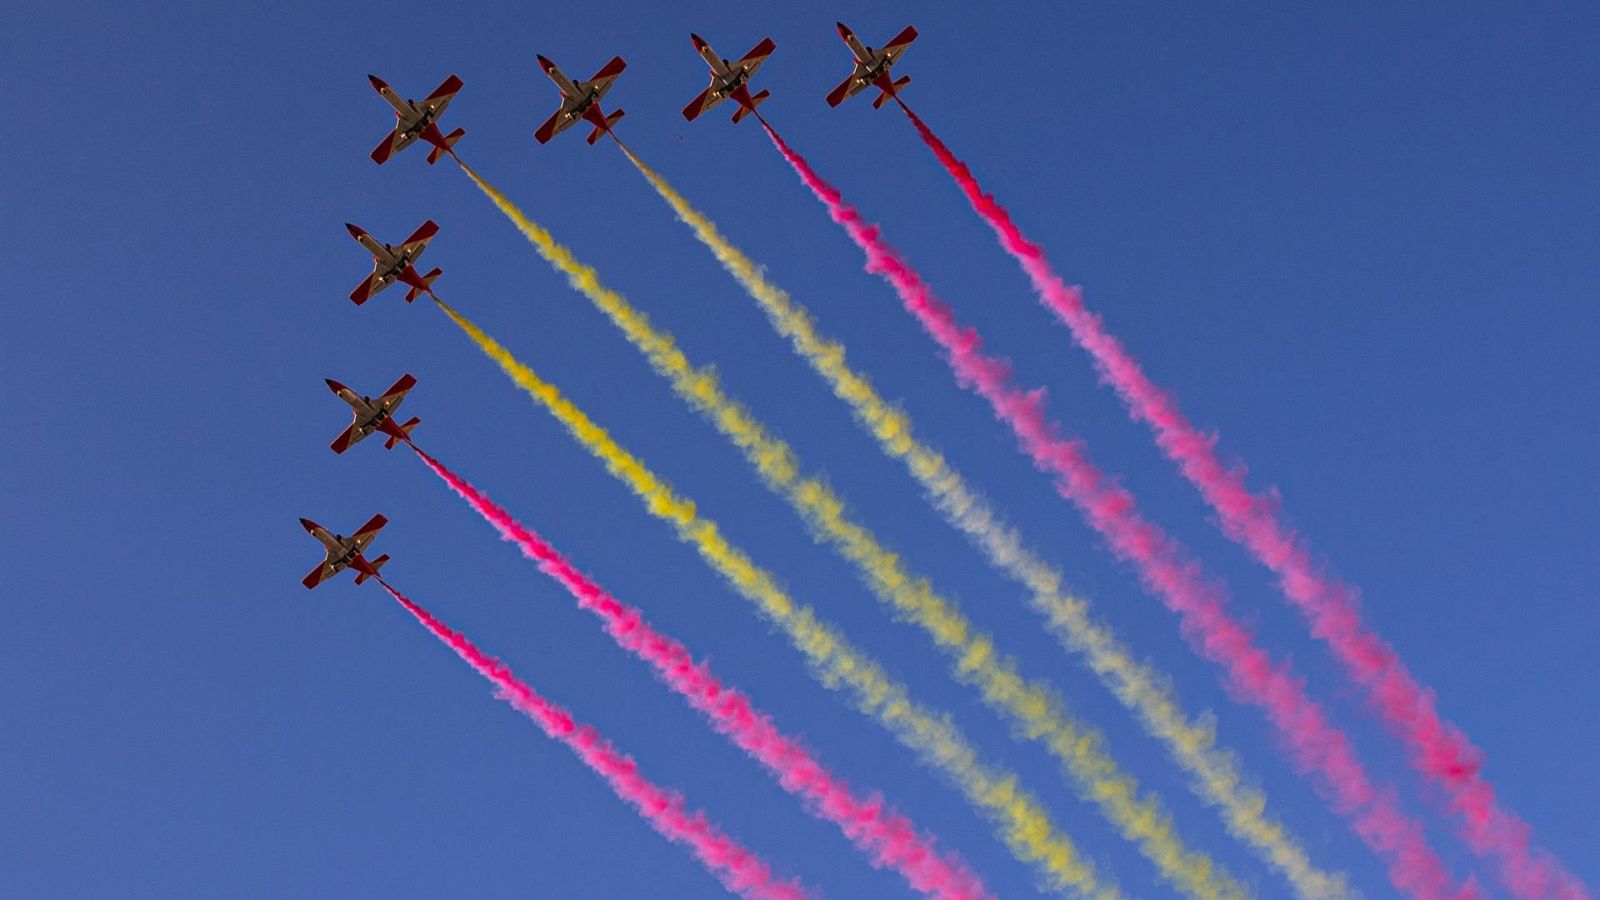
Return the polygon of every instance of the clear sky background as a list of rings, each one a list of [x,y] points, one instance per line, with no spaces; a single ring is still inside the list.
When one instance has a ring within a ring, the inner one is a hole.
[[[834,19],[878,45],[909,22],[922,34],[902,63],[911,103],[1012,210],[1132,351],[1285,507],[1338,572],[1363,589],[1367,616],[1484,751],[1501,796],[1586,883],[1599,885],[1600,499],[1599,253],[1600,11],[1590,3],[1290,9],[1281,4],[871,4],[622,3],[60,4],[20,0],[0,31],[7,114],[0,249],[8,292],[0,324],[0,408],[9,436],[0,459],[0,892],[12,896],[705,896],[717,885],[371,586],[298,584],[322,553],[294,521],[305,515],[346,533],[380,510],[392,581],[575,712],[779,867],[836,898],[901,892],[702,722],[408,455],[368,443],[339,458],[326,448],[350,414],[321,384],[330,375],[372,394],[411,371],[418,439],[712,664],[857,786],[879,788],[1008,896],[1030,894],[1033,881],[949,787],[806,675],[795,653],[435,311],[392,290],[359,309],[344,298],[371,265],[341,226],[350,220],[393,242],[432,216],[439,292],[562,388],[690,496],[763,564],[1031,783],[1086,849],[1135,896],[1165,896],[1145,863],[1066,785],[1041,749],[1016,742],[915,631],[891,622],[842,561],[807,538],[799,521],[451,166],[426,167],[418,147],[377,168],[366,155],[394,119],[364,78],[371,71],[418,98],[453,71],[466,82],[445,123],[468,128],[461,154],[678,338],[834,483],[869,525],[1104,730],[1121,762],[1167,801],[1184,835],[1269,897],[1286,889],[1223,832],[1165,755],[921,498],[616,150],[570,133],[541,148],[531,134],[557,103],[536,51],[583,78],[617,53],[630,64],[609,98],[633,147],[755,257],[1083,591],[1138,652],[1172,674],[1187,708],[1216,710],[1221,734],[1321,864],[1346,871],[1370,897],[1390,894],[1378,863],[1287,764],[1259,714],[1232,704],[1159,607],[1023,459],[980,400],[956,388],[930,343],[752,124],[729,125],[730,106],[687,125],[677,112],[707,81],[690,29],[733,58],[769,34],[779,48],[758,79],[774,96],[762,110],[1019,369],[1152,515],[1200,555],[1268,646],[1292,660],[1460,876],[1479,874],[1444,813],[1259,568],[1210,524],[1206,507],[1119,406],[896,111],[821,101],[850,67]]]

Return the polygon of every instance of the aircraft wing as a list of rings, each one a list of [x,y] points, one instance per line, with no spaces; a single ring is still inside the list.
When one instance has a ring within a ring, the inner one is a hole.
[[[359,442],[365,438],[369,432],[362,430],[360,421],[353,421],[329,446],[337,454],[341,454],[354,444]]]
[[[394,280],[385,273],[375,269],[372,274],[351,292],[350,298],[356,305],[360,305],[391,284]]]
[[[579,85],[580,91],[586,93],[592,90],[595,94],[595,103],[603,98],[615,80],[627,66],[620,56],[616,56],[596,73],[590,80]]]
[[[306,575],[302,582],[306,588],[310,589],[315,587],[327,578],[337,573],[337,569],[332,564],[325,561],[319,565]]]
[[[916,29],[908,25],[904,30],[889,42],[881,51],[891,66],[918,36]]]
[[[682,113],[686,120],[692,121],[702,113],[719,104],[725,97],[713,93],[716,80],[714,76],[713,86],[709,86],[683,109]]]
[[[567,107],[565,101],[562,106],[537,129],[534,136],[537,142],[541,144],[546,143],[556,135],[570,127],[578,119],[566,117]]]
[[[439,226],[431,219],[421,225],[398,249],[403,254],[409,251],[414,262],[421,255],[426,245],[436,235]]]
[[[839,105],[843,100],[860,92],[865,89],[868,85],[857,81],[854,71],[850,76],[827,95],[826,102],[832,107]]]
[[[434,92],[422,101],[422,105],[435,113],[435,118],[444,111],[454,97],[463,86],[462,80],[453,74],[436,88]]]
[[[371,152],[371,158],[380,165],[386,161],[395,153],[414,143],[418,135],[414,133],[406,133],[402,125],[397,123],[393,131],[380,142]]]
[[[365,549],[376,537],[381,530],[387,523],[386,517],[381,514],[376,514],[352,536],[351,540],[355,549],[359,552]]]
[[[748,66],[747,79],[754,76],[757,71],[766,60],[776,49],[775,43],[770,37],[763,40],[738,61],[741,64]]]
[[[411,374],[405,374],[384,393],[378,400],[381,405],[391,411],[400,405],[406,394],[416,385],[416,380]]]

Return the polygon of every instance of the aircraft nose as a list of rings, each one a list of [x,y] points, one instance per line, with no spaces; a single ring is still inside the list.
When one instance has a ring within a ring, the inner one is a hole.
[[[369,81],[375,89],[380,89],[387,87],[386,82],[374,75],[369,74]]]
[[[338,382],[330,378],[326,378],[325,381],[330,390],[336,393],[341,389],[342,385]]]
[[[314,523],[305,518],[301,517],[299,520],[305,530],[309,532],[313,531],[316,527]]]
[[[850,29],[841,22],[836,22],[836,27],[840,35],[846,37],[850,35]]]
[[[359,238],[363,232],[359,227],[347,222],[345,225],[351,236]]]
[[[542,69],[548,72],[555,66],[551,61],[540,54],[536,54],[536,58]]]
[[[706,45],[703,39],[699,36],[697,34],[691,33],[691,39],[694,46],[698,49],[703,49]]]

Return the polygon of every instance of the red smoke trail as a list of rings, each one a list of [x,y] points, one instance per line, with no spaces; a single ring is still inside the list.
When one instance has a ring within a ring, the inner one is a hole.
[[[881,797],[858,798],[803,747],[787,737],[742,694],[723,685],[703,663],[696,662],[684,646],[652,629],[638,610],[617,600],[581,572],[548,543],[443,464],[413,445],[422,461],[464,499],[507,540],[574,596],[580,606],[598,615],[615,642],[653,666],[660,678],[710,719],[713,727],[777,775],[784,789],[804,799],[810,812],[834,823],[879,866],[897,869],[914,890],[940,898],[987,898],[985,887],[957,858],[940,858],[930,838],[919,835],[913,823],[885,805]]]
[[[653,784],[640,774],[636,763],[614,747],[592,727],[576,723],[569,713],[542,697],[513,674],[507,666],[482,651],[380,578],[385,590],[433,634],[496,686],[498,695],[531,718],[550,737],[567,745],[583,762],[608,782],[618,796],[634,806],[661,835],[687,846],[730,891],[746,897],[798,900],[809,895],[793,882],[778,881],[766,863],[712,825],[701,812],[687,812],[682,796]]]
[[[1366,689],[1368,698],[1381,717],[1406,743],[1413,766],[1447,792],[1452,808],[1462,816],[1462,834],[1475,854],[1498,859],[1502,884],[1517,897],[1585,897],[1582,886],[1545,851],[1530,846],[1531,827],[1497,803],[1493,788],[1481,776],[1482,754],[1458,727],[1441,719],[1435,707],[1434,693],[1417,682],[1389,645],[1361,623],[1355,589],[1325,574],[1313,560],[1307,545],[1279,519],[1274,499],[1249,492],[1243,466],[1225,467],[1214,451],[1215,437],[1199,430],[1184,416],[1173,396],[1154,385],[1096,314],[1086,309],[1080,291],[1060,280],[1039,246],[1026,239],[994,196],[984,193],[972,173],[902,101],[900,106],[974,208],[996,233],[1003,247],[1020,263],[1042,301],[1070,330],[1076,342],[1090,354],[1102,378],[1120,395],[1131,415],[1153,427],[1159,446],[1201,493],[1218,516],[1228,537],[1245,545],[1259,561],[1278,576],[1281,589],[1309,620],[1314,635],[1329,645],[1351,678]]]
[[[986,397],[1039,469],[1054,476],[1057,490],[1074,504],[1120,558],[1134,564],[1144,584],[1180,617],[1183,633],[1200,654],[1224,667],[1234,694],[1264,709],[1302,771],[1312,772],[1338,812],[1352,820],[1356,833],[1387,862],[1391,884],[1416,897],[1446,897],[1455,893],[1443,864],[1425,841],[1419,824],[1401,814],[1391,791],[1374,787],[1342,731],[1333,726],[1286,664],[1275,662],[1254,644],[1251,632],[1226,612],[1220,594],[1177,544],[1137,514],[1132,496],[1093,466],[1080,442],[1059,437],[1057,427],[1045,417],[1043,390],[1024,392],[1011,384],[1008,365],[982,353],[977,332],[958,324],[950,310],[861,216],[767,125],[769,137],[807,185],[868,257],[867,270],[888,280],[906,307],[944,349],[960,384]],[[1470,884],[1462,893],[1475,893]]]

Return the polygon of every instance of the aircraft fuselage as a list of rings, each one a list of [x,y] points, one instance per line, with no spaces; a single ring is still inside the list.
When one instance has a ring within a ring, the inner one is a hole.
[[[379,271],[392,279],[401,279],[410,267],[414,257],[412,250],[396,251],[392,245],[380,242],[367,236],[358,239],[373,256]]]

